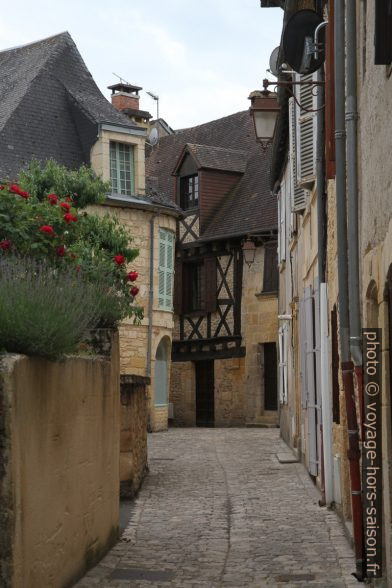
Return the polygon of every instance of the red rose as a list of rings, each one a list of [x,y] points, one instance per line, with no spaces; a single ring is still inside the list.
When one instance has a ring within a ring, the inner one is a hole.
[[[128,280],[132,282],[136,281],[138,277],[138,273],[136,271],[132,271],[127,274],[127,276]]]
[[[139,292],[139,288],[135,286],[131,288],[130,293],[134,298]]]
[[[123,255],[119,254],[120,255],[116,255],[114,258],[115,263],[120,266],[121,264],[122,266],[125,262],[125,257]]]
[[[5,186],[4,185],[0,185],[0,190],[4,190],[5,188]]]
[[[73,203],[73,201],[71,197],[69,196],[66,197],[66,202]]]
[[[65,210],[67,211],[65,212],[69,212],[71,208],[70,204],[69,204],[66,202],[61,202],[60,205],[60,207],[64,209]]]
[[[49,194],[48,197],[48,199],[51,205],[56,205],[58,201],[58,198],[56,194]]]
[[[63,218],[64,218],[65,222],[69,223],[72,222],[76,222],[78,220],[76,216],[70,213],[66,213]]]
[[[63,245],[59,245],[61,246],[57,247],[57,255],[61,257],[64,257],[65,253],[65,246]]]
[[[5,250],[9,250],[11,247],[11,241],[6,239],[4,239],[0,241],[0,249]]]
[[[17,184],[12,184],[9,189],[10,191],[21,196],[22,197],[26,199],[30,197],[30,194],[26,191],[22,190]]]
[[[54,236],[54,230],[52,226],[48,225],[42,225],[39,230],[42,232],[52,236],[53,234]]]

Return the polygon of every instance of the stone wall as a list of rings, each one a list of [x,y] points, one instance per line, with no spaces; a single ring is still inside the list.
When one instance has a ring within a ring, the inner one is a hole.
[[[170,402],[173,403],[174,414],[173,423],[177,426],[195,426],[196,422],[196,392],[195,369],[193,362],[173,362],[171,370]]]
[[[154,250],[153,254],[154,272],[153,324],[152,331],[151,366],[147,366],[149,293],[150,283],[150,220],[155,212],[134,207],[124,202],[124,206],[94,206],[89,209],[99,214],[110,213],[117,217],[123,226],[129,229],[133,246],[139,250],[138,256],[128,268],[139,272],[137,283],[140,290],[136,300],[138,305],[144,307],[144,319],[140,325],[134,325],[132,319],[125,319],[121,324],[119,329],[120,337],[120,369],[122,374],[131,374],[150,377],[151,385],[147,387],[148,398],[149,426],[150,430],[155,431],[167,429],[168,423],[167,415],[168,411],[167,407],[155,406],[154,393],[155,361],[157,347],[165,336],[171,343],[173,328],[173,312],[159,309],[158,297],[159,229],[163,228],[176,233],[176,217],[163,214],[156,215],[154,222]],[[170,374],[171,357],[169,353],[168,364],[168,373]]]
[[[89,358],[72,357],[55,362],[18,355],[5,355],[0,363],[0,585],[5,588],[58,588],[72,584],[112,546],[118,535],[119,503],[119,369],[118,340],[116,336],[110,358],[97,357]]]
[[[146,387],[150,382],[149,378],[130,375],[122,375],[120,380],[121,414],[120,455],[120,498],[132,498],[137,492],[147,471],[147,400]]]

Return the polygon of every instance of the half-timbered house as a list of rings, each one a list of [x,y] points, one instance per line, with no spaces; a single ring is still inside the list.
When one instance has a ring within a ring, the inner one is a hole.
[[[277,292],[277,219],[276,202],[269,189],[268,176],[270,153],[262,150],[256,142],[251,118],[246,110],[218,120],[181,131],[161,139],[146,161],[147,180],[149,187],[168,200],[177,202],[184,214],[177,224],[177,234],[174,291],[175,329],[173,338],[170,401],[174,423],[180,425],[229,426],[276,422],[277,397],[276,374]],[[244,242],[255,259],[248,265],[244,259]]]

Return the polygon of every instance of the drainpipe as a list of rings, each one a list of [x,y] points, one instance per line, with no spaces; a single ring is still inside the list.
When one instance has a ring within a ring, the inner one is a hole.
[[[347,41],[346,72],[347,86],[346,109],[347,141],[347,200],[350,213],[348,217],[348,260],[349,282],[350,316],[350,343],[351,355],[354,362],[358,387],[360,422],[361,428],[363,423],[362,390],[362,367],[361,334],[360,299],[359,274],[358,201],[358,168],[357,135],[358,110],[357,103],[357,61],[356,48],[357,43],[356,26],[356,2],[348,2],[346,13],[346,33]]]
[[[356,575],[358,579],[362,579],[362,542],[363,538],[362,515],[359,438],[354,392],[353,364],[351,360],[350,349],[350,334],[348,292],[347,218],[346,187],[345,117],[345,1],[341,0],[335,3],[335,18],[334,22],[335,40],[335,145],[336,157],[336,207],[338,266],[340,338],[340,347],[341,365],[346,404],[348,439],[349,448],[348,453],[350,476],[352,514],[356,564]]]
[[[154,287],[154,241],[155,223],[155,219],[159,216],[159,212],[152,215],[150,222],[150,265],[149,288],[149,297],[148,320],[148,331],[147,354],[147,363],[146,376],[151,378],[152,350],[152,340],[153,318]]]

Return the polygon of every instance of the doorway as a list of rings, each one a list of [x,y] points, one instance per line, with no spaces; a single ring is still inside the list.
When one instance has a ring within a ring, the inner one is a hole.
[[[266,343],[263,345],[264,351],[264,409],[267,411],[277,411],[277,352],[275,343]]]
[[[196,426],[203,427],[214,427],[214,415],[214,360],[206,360],[195,362],[196,386]]]

